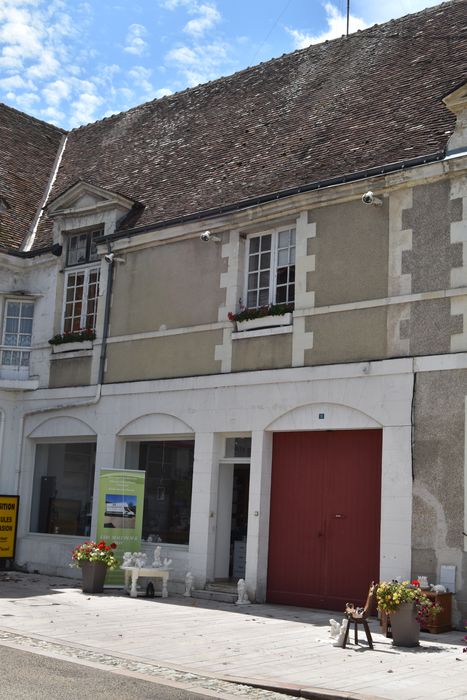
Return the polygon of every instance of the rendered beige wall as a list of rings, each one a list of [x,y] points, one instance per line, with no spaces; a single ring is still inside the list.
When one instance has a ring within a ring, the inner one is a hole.
[[[219,306],[225,303],[225,289],[220,289],[220,275],[226,268],[226,261],[221,258],[221,244],[213,242],[205,243],[196,238],[180,242],[169,243],[125,254],[126,265],[117,265],[115,271],[110,328],[110,335],[114,336],[158,330],[164,324],[168,329],[217,322]]]
[[[57,359],[51,361],[49,387],[54,388],[70,386],[70,387],[88,385],[90,382],[92,357],[83,357],[81,358]]]
[[[232,344],[232,372],[241,371],[282,368],[291,366],[292,358],[292,334],[284,334],[253,338],[235,340]]]
[[[307,332],[313,331],[313,348],[305,351],[305,365],[340,363],[345,362],[373,360],[386,357],[386,308],[379,307],[367,309],[316,315],[306,318],[305,328]]]
[[[107,348],[107,369],[105,377],[106,383],[212,374],[220,372],[220,363],[214,359],[216,344],[222,343],[222,330],[204,332],[180,334],[128,342],[110,343]]]
[[[388,201],[385,197],[382,207],[366,205],[359,201],[333,205],[309,211],[309,222],[316,222],[316,237],[309,240],[308,255],[315,254],[315,270],[307,274],[307,291],[315,291],[315,306],[323,306],[386,297],[388,288],[388,251],[389,229]]]

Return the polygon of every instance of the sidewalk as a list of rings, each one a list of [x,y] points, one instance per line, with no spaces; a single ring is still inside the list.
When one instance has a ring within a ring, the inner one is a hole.
[[[232,679],[288,692],[307,697],[318,697],[321,690],[333,691],[328,697],[387,698],[393,700],[467,700],[467,654],[462,653],[462,632],[457,631],[440,635],[421,634],[421,647],[414,649],[393,648],[390,640],[381,636],[376,620],[371,623],[375,650],[351,645],[345,650],[333,647],[329,635],[329,618],[342,619],[340,614],[292,607],[269,605],[233,606],[175,596],[164,599],[131,598],[119,591],[108,591],[101,595],[86,595],[69,579],[12,572],[8,575],[0,572],[0,643],[36,647],[54,654],[86,658],[111,657],[144,665],[154,665],[215,678]]]

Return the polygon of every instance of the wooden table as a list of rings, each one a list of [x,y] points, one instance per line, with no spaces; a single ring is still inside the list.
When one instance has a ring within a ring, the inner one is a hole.
[[[164,598],[168,597],[168,590],[167,585],[170,575],[170,569],[166,568],[133,567],[132,567],[120,567],[123,569],[125,577],[125,590],[130,593],[130,597],[137,597],[137,582],[139,577],[152,578],[162,578],[162,597]],[[131,578],[131,588],[130,585],[130,576]]]

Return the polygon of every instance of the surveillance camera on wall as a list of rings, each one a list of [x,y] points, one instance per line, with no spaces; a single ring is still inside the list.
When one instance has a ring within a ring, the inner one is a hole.
[[[114,256],[116,254],[112,252],[105,255],[104,256],[104,260],[109,264],[116,262],[120,263],[124,263],[125,262],[124,258]]]
[[[200,234],[200,240],[204,242],[207,242],[212,241],[217,242],[221,241],[220,237],[217,236],[213,234],[208,230],[206,230]]]
[[[364,193],[362,197],[362,202],[369,205],[380,206],[383,204],[383,200],[374,195],[375,194],[371,191],[367,191],[369,192]]]

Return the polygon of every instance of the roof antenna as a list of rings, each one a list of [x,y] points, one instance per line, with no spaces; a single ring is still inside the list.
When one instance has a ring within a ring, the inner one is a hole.
[[[350,0],[347,0],[347,4],[346,21],[346,36],[348,39],[349,33],[349,27],[350,7]]]

